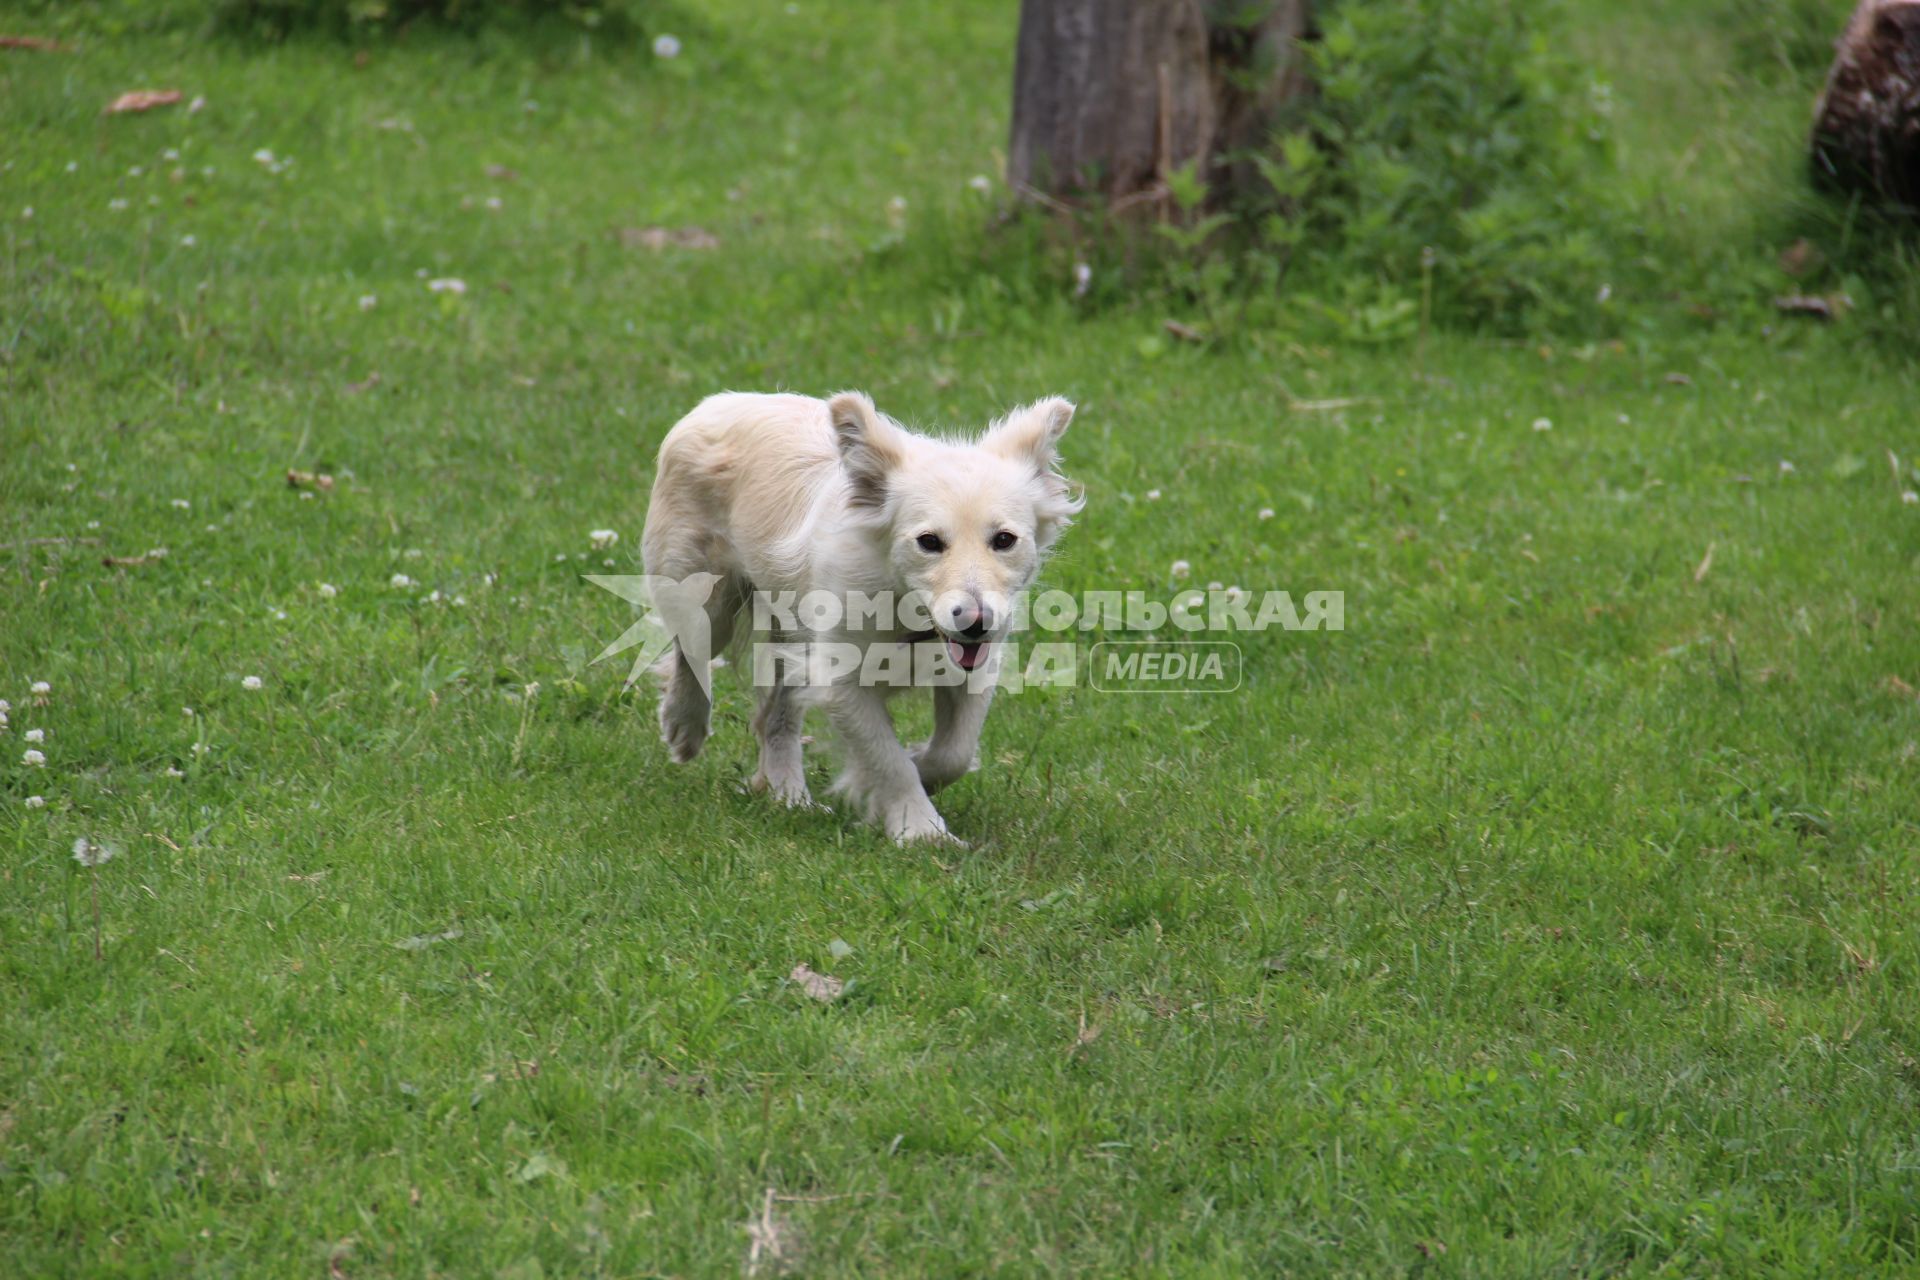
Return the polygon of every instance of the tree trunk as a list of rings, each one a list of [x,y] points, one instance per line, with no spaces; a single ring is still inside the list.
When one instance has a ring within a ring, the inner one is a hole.
[[[1259,145],[1278,108],[1309,90],[1299,43],[1308,33],[1310,0],[1023,0],[1019,25],[1008,177],[1016,192],[1058,200],[1097,195],[1117,209],[1167,198],[1166,175],[1195,162],[1213,191],[1249,180],[1251,166],[1233,164],[1234,153]]]
[[[1816,108],[1811,148],[1815,175],[1822,183],[1850,191],[1862,191],[1895,201],[1911,210],[1920,211],[1920,0],[1861,0],[1838,43],[1836,58]]]

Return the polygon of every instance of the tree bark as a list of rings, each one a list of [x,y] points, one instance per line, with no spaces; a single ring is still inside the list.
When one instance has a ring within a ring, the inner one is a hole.
[[[1816,108],[1811,147],[1815,177],[1824,184],[1848,191],[1862,191],[1896,201],[1911,211],[1920,212],[1920,0],[1861,0],[1837,45],[1837,55]]]
[[[1167,174],[1194,163],[1214,190],[1248,181],[1252,167],[1233,163],[1235,153],[1260,144],[1279,107],[1309,91],[1299,42],[1309,34],[1310,0],[1024,0],[1020,14],[1008,176],[1016,192],[1058,200],[1100,196],[1116,208],[1165,198]]]

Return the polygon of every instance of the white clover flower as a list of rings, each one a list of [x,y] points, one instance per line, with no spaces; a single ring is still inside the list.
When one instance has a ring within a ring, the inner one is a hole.
[[[489,196],[485,201],[485,207],[491,211],[500,211],[503,207],[503,201],[501,197],[497,196]]]
[[[1249,593],[1238,584],[1228,586],[1226,590],[1227,601],[1231,604],[1238,604],[1243,603],[1250,599]]]
[[[1216,592],[1224,590],[1224,584],[1218,580],[1212,580],[1207,585],[1208,592]]]
[[[183,247],[191,248],[197,246],[197,238],[192,234],[187,234],[182,236],[179,243]]]
[[[263,686],[263,681],[256,675],[248,675],[241,680],[241,684],[244,689],[251,691],[260,690]]]
[[[164,150],[162,154],[162,158],[168,161],[177,161],[180,157],[179,151],[175,148],[170,147]]]
[[[606,550],[619,542],[619,535],[616,531],[609,529],[598,529],[590,532],[588,536],[593,550]]]
[[[1257,520],[1264,521],[1274,518],[1275,512],[1273,508],[1269,507],[1261,507],[1257,513]]]
[[[975,174],[968,182],[968,186],[974,191],[981,194],[990,194],[992,189],[991,179],[986,174]]]
[[[338,594],[338,588],[331,583],[321,582],[318,587],[318,594],[325,599],[330,599],[335,598]]]
[[[272,165],[276,158],[270,149],[262,148],[255,151],[252,156],[253,160],[263,165]]]
[[[29,743],[33,743],[37,744],[45,741],[45,730],[41,728],[33,728],[27,730],[24,735],[24,740]]]
[[[31,795],[25,798],[25,807],[29,809],[39,809],[45,807],[45,802],[44,797],[37,795]]]
[[[1074,287],[1072,296],[1083,297],[1089,292],[1092,279],[1092,268],[1087,262],[1077,262],[1073,269]]]
[[[488,572],[483,575],[483,581],[489,588],[498,584],[498,574],[493,572]]]
[[[1785,459],[1781,459],[1778,465],[1780,474],[1784,475],[1794,473],[1797,469],[1794,463]]]
[[[427,284],[430,291],[436,293],[451,293],[457,295],[464,295],[467,290],[467,286],[463,279],[452,277],[431,279]]]
[[[11,712],[12,708],[11,703],[4,699],[0,699],[0,715],[4,715]]]
[[[375,308],[378,304],[378,295],[370,294],[360,296],[358,303],[359,309],[363,311],[369,311]]]
[[[273,618],[277,621],[286,621],[288,616],[284,610],[277,609],[273,611]]]
[[[1177,579],[1183,579],[1189,576],[1191,569],[1190,563],[1184,559],[1176,559],[1170,567],[1171,575]]]
[[[680,54],[682,47],[681,42],[674,36],[670,34],[662,34],[653,41],[652,49],[655,55],[662,59],[674,59]]]
[[[119,852],[114,846],[93,841],[85,837],[75,839],[73,847],[73,857],[75,861],[88,868],[96,868],[111,860]]]
[[[195,715],[195,710],[190,706],[183,706],[181,709],[183,716],[187,718],[193,718]]]
[[[390,586],[395,589],[408,589],[416,585],[416,582],[405,573],[395,573],[389,580]]]
[[[1553,425],[1550,419],[1545,417],[1539,417],[1534,420],[1532,424],[1532,429],[1537,432],[1543,432],[1550,431]]]
[[[31,220],[34,216],[35,211],[33,206],[29,205],[24,207],[21,216],[23,220]]]
[[[1906,505],[1913,505],[1920,504],[1920,494],[1912,490],[1902,491],[1901,498],[1901,502]]]
[[[170,779],[180,779],[185,777],[184,772],[176,767],[172,766],[168,766],[164,771],[164,776]]]
[[[1157,488],[1147,490],[1145,496],[1148,501],[1159,501],[1162,495],[1161,491]]]
[[[66,166],[66,173],[76,173],[79,167],[77,161],[69,161]]]
[[[117,197],[110,200],[108,208],[112,211],[125,211],[128,207],[128,201],[124,198]]]
[[[465,607],[467,602],[464,596],[457,595],[449,602],[455,607]]]
[[[196,756],[204,755],[211,749],[209,744],[197,741],[191,745],[191,753]]]
[[[137,178],[143,175],[144,171],[142,166],[135,165],[130,167],[128,171],[128,176]]]
[[[207,99],[203,96],[197,95],[191,101],[187,109],[189,114],[196,114],[206,108],[207,104]]]
[[[554,559],[556,563],[564,563],[568,558],[565,553],[556,553]]]
[[[425,553],[421,549],[415,548],[409,548],[403,551],[404,558],[411,560],[415,560],[423,558]]]
[[[148,559],[153,560],[164,559],[170,554],[169,549],[165,547],[149,548],[145,554]]]
[[[172,500],[170,505],[175,509],[182,510],[191,510],[191,501],[183,498],[177,498]]]
[[[37,768],[45,766],[46,758],[43,752],[36,749],[27,749],[22,756],[22,762],[24,766]]]
[[[422,603],[436,604],[441,602],[443,598],[441,592],[437,589],[433,589],[427,596],[422,598]]]
[[[50,694],[51,690],[50,684],[45,681],[33,681],[30,686],[30,692],[37,701],[44,699]]]

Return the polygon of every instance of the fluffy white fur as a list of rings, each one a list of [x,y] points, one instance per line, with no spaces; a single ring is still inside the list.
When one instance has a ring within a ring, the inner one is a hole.
[[[1030,585],[1045,555],[1083,502],[1058,472],[1056,446],[1074,411],[1067,401],[1053,397],[1016,410],[973,441],[935,439],[908,431],[876,410],[866,394],[846,391],[826,401],[797,395],[721,394],[706,399],[671,430],[662,444],[642,545],[646,573],[680,579],[705,572],[722,578],[706,605],[715,652],[726,645],[751,591],[925,592],[939,634],[927,642],[948,644],[956,662],[968,665],[1007,634],[1010,598]],[[935,727],[929,741],[910,751],[897,740],[885,703],[889,691],[845,683],[825,689],[762,688],[753,725],[761,747],[753,787],[794,806],[810,803],[802,762],[801,722],[806,703],[823,705],[845,750],[845,770],[834,788],[897,840],[951,838],[929,795],[971,770],[991,694],[954,686],[935,689]],[[677,647],[670,657],[660,708],[661,732],[676,762],[696,757],[710,732],[710,699]],[[849,641],[862,646],[913,638],[893,627],[780,639]]]

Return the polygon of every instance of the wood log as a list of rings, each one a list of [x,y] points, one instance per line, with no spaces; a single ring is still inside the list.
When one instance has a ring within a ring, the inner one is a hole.
[[[1814,175],[1822,185],[1847,192],[1862,192],[1890,200],[1912,211],[1920,212],[1920,0],[1860,0],[1836,46],[1838,52],[1816,107],[1811,146]]]
[[[1043,199],[1069,201],[1097,195],[1116,208],[1165,202],[1167,174],[1196,162],[1209,183],[1221,188],[1246,179],[1251,168],[1233,165],[1235,152],[1259,144],[1277,108],[1309,89],[1298,42],[1308,34],[1309,0],[1090,0],[1023,0],[1018,37],[1008,178],[1015,190]]]

